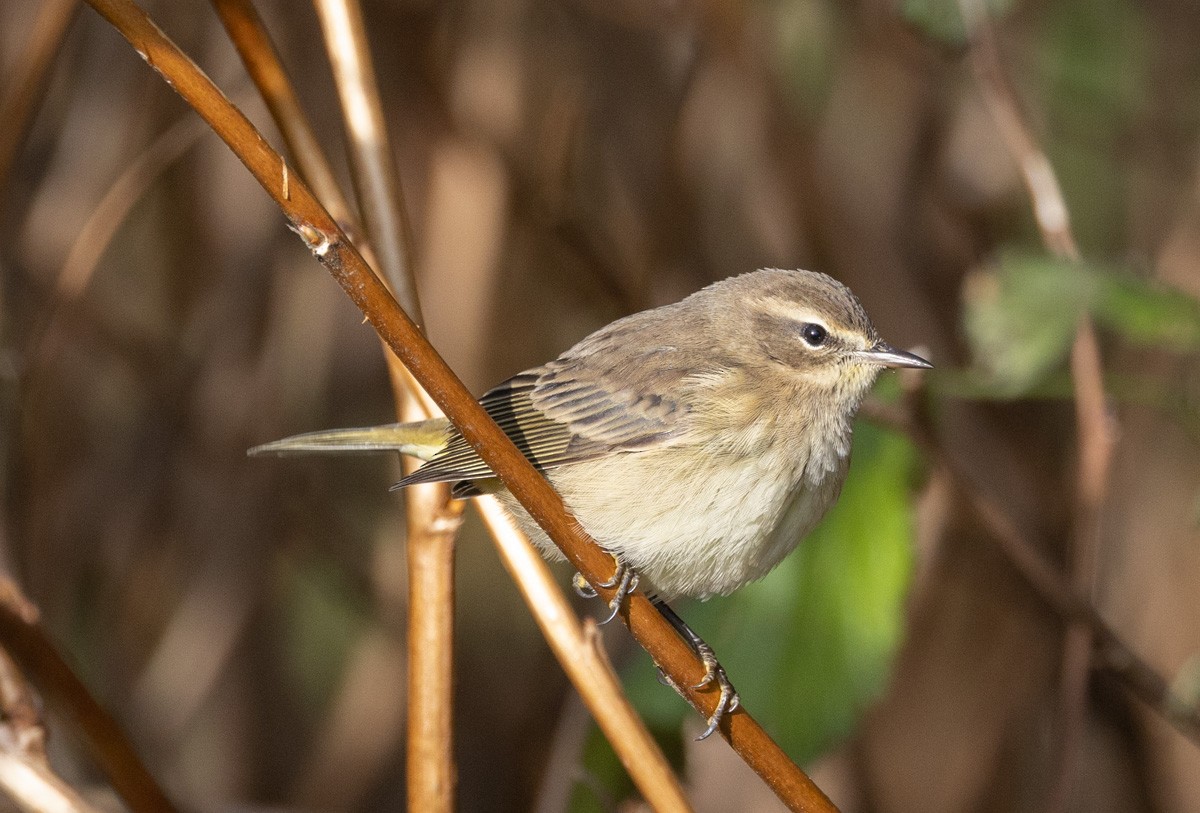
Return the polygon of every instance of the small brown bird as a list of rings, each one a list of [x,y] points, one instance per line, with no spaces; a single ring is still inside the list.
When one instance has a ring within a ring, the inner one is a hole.
[[[613,614],[638,581],[676,628],[693,644],[723,696],[702,738],[713,733],[723,713],[737,707],[737,696],[709,647],[665,604],[675,597],[725,595],[766,574],[810,532],[837,499],[849,465],[852,419],[879,372],[886,367],[930,368],[928,361],[882,342],[853,292],[827,275],[801,270],[766,269],[714,283],[681,301],[619,319],[593,333],[553,361],[514,376],[484,395],[480,402],[524,454],[547,477],[584,529],[619,561]],[[425,482],[453,482],[455,497],[497,492],[547,558],[562,559],[562,554],[508,493],[461,435],[444,418],[416,423],[309,433],[255,447],[250,453],[327,452],[396,450],[428,462],[395,487]]]

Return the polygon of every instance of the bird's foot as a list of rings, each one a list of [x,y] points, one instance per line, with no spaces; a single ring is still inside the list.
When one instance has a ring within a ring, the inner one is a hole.
[[[741,700],[711,647],[705,642],[697,637],[693,647],[705,668],[705,676],[692,687],[698,689],[714,684],[719,688],[720,694],[716,708],[708,719],[706,729],[697,737],[697,741],[704,740],[715,732],[725,714],[735,712]]]
[[[613,556],[616,562],[616,568],[612,576],[607,580],[597,584],[603,588],[616,588],[616,592],[608,604],[611,613],[599,624],[604,625],[612,621],[618,614],[626,599],[638,586],[639,578],[635,570],[624,562],[621,558]],[[594,598],[598,595],[596,591],[578,571],[572,579],[572,584],[576,593],[584,598]]]
[[[696,739],[700,741],[706,739],[716,731],[724,717],[738,708],[740,701],[737,693],[711,647],[682,620],[665,602],[655,600],[655,606],[671,625],[676,629],[697,655],[705,669],[704,677],[691,688],[698,689],[715,684],[719,689],[720,693],[717,704],[707,722],[707,727]],[[659,670],[663,682],[673,688],[683,697],[684,693],[677,684]]]

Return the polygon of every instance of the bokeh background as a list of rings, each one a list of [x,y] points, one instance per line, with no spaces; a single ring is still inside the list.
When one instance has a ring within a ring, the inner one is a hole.
[[[596,327],[631,311],[672,301],[713,280],[767,265],[820,269],[850,284],[893,344],[923,348],[938,368],[903,402],[894,376],[882,382],[878,402],[921,406],[942,451],[1052,563],[1069,561],[1076,489],[1076,433],[1067,358],[1077,317],[1089,311],[1098,324],[1117,444],[1103,509],[1093,601],[1122,638],[1192,704],[1200,694],[1200,7],[1178,0],[1011,0],[991,5],[1001,60],[1025,119],[1057,171],[1085,263],[1056,262],[1042,245],[1018,171],[973,78],[956,3],[943,0],[410,2],[364,5],[416,241],[420,293],[431,339],[474,392],[555,355]],[[392,421],[393,403],[377,339],[239,163],[114,31],[84,6],[70,25],[28,122],[0,121],[15,149],[0,162],[0,562],[42,611],[44,623],[176,798],[193,809],[385,810],[403,804],[404,658],[403,494],[388,493],[399,466],[388,458],[246,459],[248,446],[298,431]],[[851,482],[835,515],[769,579],[731,598],[677,608],[715,646],[747,706],[848,813],[924,811],[1192,811],[1200,809],[1200,751],[1101,667],[1088,673],[1085,720],[1065,732],[1060,697],[1064,622],[1016,571],[950,477],[897,431],[860,420]],[[462,531],[458,555],[457,750],[460,810],[629,810],[638,804],[549,654],[476,520]],[[607,645],[704,810],[778,810],[779,804],[718,740],[692,745],[699,724],[616,628]],[[258,4],[326,146],[346,178],[336,95],[312,8],[278,1]],[[148,3],[152,14],[277,144],[281,143],[210,6],[198,3]],[[12,0],[0,6],[0,92],[10,94],[41,3]],[[53,763],[80,788],[103,784],[70,725],[48,707]],[[1063,776],[1064,732],[1080,753]]]

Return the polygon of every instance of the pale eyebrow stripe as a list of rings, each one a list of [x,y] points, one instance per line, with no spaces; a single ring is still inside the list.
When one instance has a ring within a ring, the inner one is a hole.
[[[819,325],[828,331],[829,325],[826,319],[813,310],[777,299],[766,300],[766,313],[800,323],[810,323]]]

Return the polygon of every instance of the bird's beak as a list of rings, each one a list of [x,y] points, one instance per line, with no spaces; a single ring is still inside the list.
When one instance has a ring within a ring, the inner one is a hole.
[[[884,342],[880,341],[871,348],[858,353],[859,357],[868,362],[892,368],[900,367],[929,369],[933,367],[931,363],[917,355],[897,349]]]

